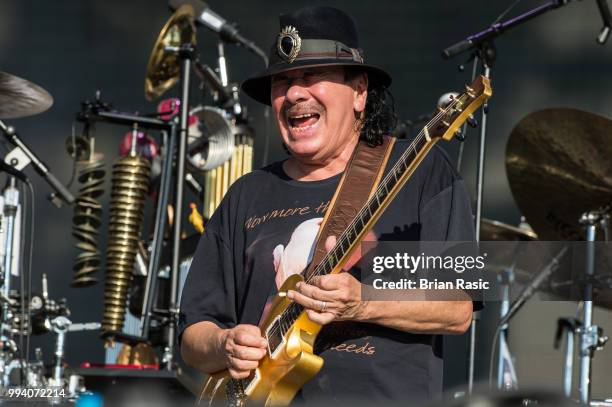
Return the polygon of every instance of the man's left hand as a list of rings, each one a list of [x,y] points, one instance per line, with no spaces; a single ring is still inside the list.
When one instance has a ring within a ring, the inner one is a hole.
[[[288,298],[305,307],[309,318],[311,320],[322,325],[328,324],[334,321],[351,320],[359,320],[362,316],[365,303],[361,301],[361,284],[357,279],[347,272],[340,272],[340,273],[315,277],[311,283],[299,282],[296,286],[296,291],[290,289],[287,294]]]

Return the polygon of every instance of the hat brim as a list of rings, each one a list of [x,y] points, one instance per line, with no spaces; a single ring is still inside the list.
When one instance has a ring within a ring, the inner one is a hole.
[[[370,76],[375,76],[382,85],[388,87],[391,83],[391,77],[387,72],[380,68],[375,66],[352,61],[339,61],[336,59],[326,61],[320,60],[315,62],[311,60],[294,61],[292,64],[281,64],[267,68],[267,69],[244,81],[241,86],[242,90],[249,96],[259,102],[266,105],[271,105],[271,77],[282,72],[311,67],[345,66],[356,67],[364,71]]]

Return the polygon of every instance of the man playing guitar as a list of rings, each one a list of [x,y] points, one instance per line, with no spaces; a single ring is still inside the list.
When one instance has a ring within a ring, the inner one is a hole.
[[[243,89],[249,96],[272,107],[289,158],[243,176],[234,184],[209,222],[197,250],[183,291],[179,324],[182,356],[188,364],[207,374],[227,369],[234,379],[247,378],[267,353],[267,342],[257,324],[265,317],[269,303],[286,277],[302,271],[310,261],[315,237],[342,174],[359,140],[375,145],[394,129],[395,121],[392,98],[387,90],[392,78],[383,70],[364,63],[354,21],[342,11],[328,7],[310,7],[280,17],[281,30],[273,47],[268,69],[243,83]],[[347,272],[322,276],[309,284],[303,282],[285,295],[303,306],[311,320],[322,325],[313,351],[326,361],[319,373],[302,388],[295,401],[354,400],[364,401],[385,400],[409,401],[432,399],[442,390],[442,350],[440,334],[461,334],[469,328],[474,304],[468,297],[462,301],[362,301],[359,273],[347,266]],[[366,240],[425,241],[474,241],[471,209],[464,184],[441,149],[433,148],[372,229]],[[391,153],[389,166],[407,149],[408,141],[398,139]],[[335,242],[331,236],[326,243],[328,250]]]

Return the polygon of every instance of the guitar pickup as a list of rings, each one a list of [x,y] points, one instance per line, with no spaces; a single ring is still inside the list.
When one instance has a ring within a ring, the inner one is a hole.
[[[284,333],[282,331],[280,320],[280,314],[274,320],[268,327],[265,332],[266,339],[268,344],[268,349],[269,356],[272,360],[277,356],[282,347],[281,345],[285,343]]]

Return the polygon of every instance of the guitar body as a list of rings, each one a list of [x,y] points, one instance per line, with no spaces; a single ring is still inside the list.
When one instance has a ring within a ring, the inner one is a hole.
[[[209,377],[204,386],[198,401],[198,405],[211,406],[226,406],[230,405],[243,406],[255,405],[276,406],[285,406],[289,404],[300,389],[312,378],[317,374],[323,365],[323,359],[313,353],[314,343],[321,326],[310,321],[304,313],[283,338],[283,343],[271,355],[270,351],[261,361],[247,388],[242,389],[245,397],[236,397],[234,401],[234,396],[228,388],[232,386],[231,376],[227,370],[213,374]],[[277,296],[273,302],[269,315],[261,325],[263,334],[264,328],[268,326],[292,303],[286,297]],[[292,275],[284,283],[278,292],[285,293],[303,279],[301,275]]]

